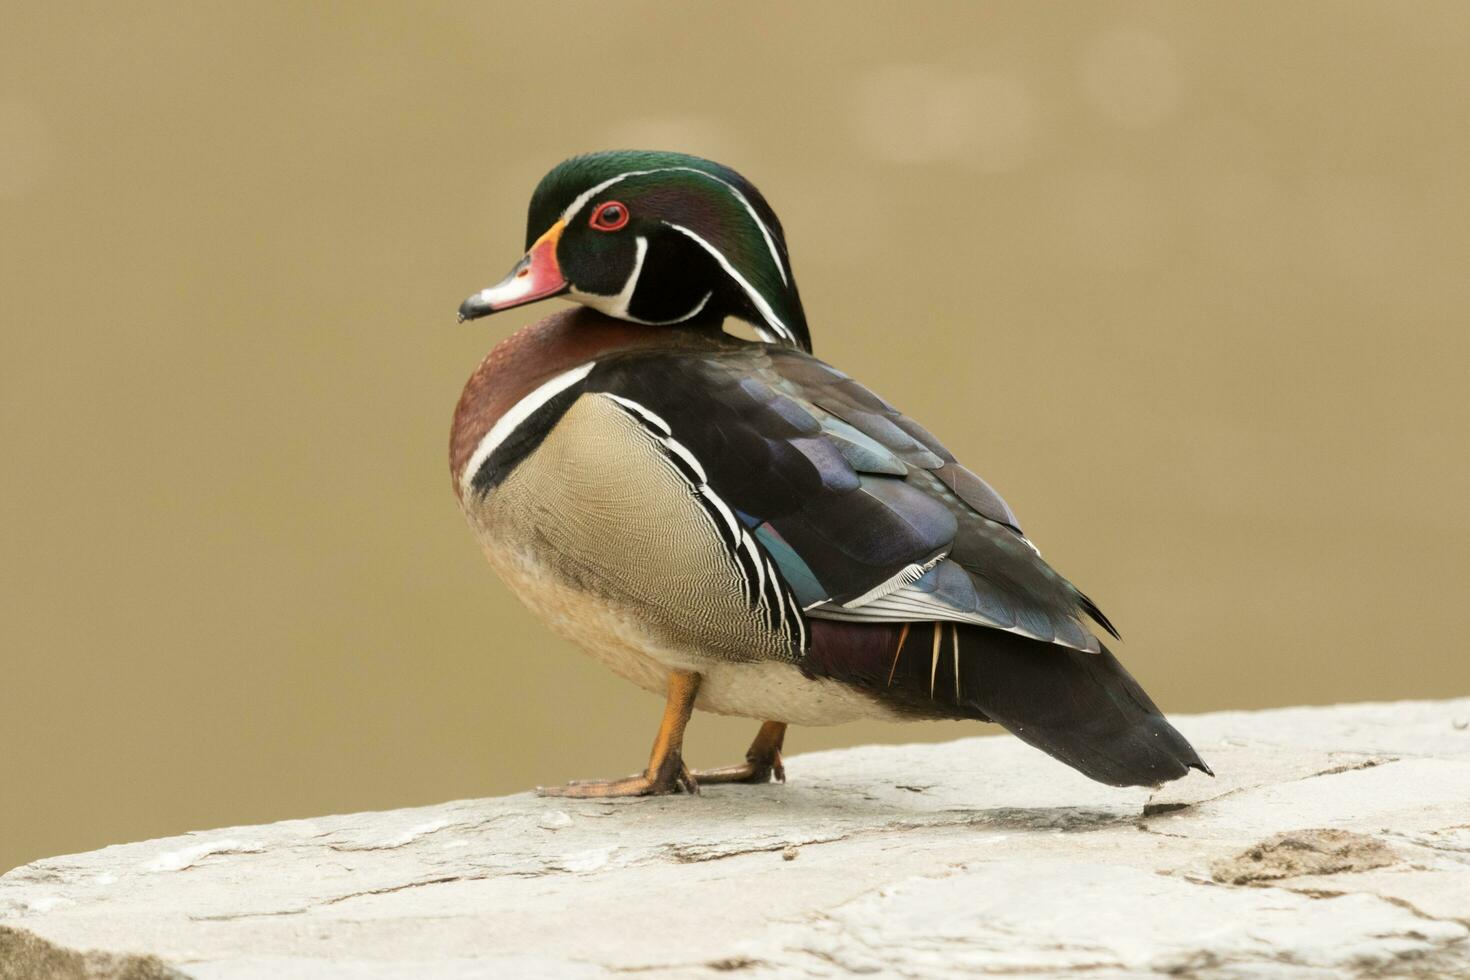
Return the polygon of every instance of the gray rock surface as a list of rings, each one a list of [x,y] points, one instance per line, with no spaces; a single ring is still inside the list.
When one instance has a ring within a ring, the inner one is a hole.
[[[1009,737],[980,737],[947,744],[864,748],[792,757],[786,786],[708,788],[702,796],[607,802],[543,800],[527,795],[210,831],[39,861],[0,877],[0,977],[370,978],[601,977],[616,973],[652,977],[1020,974],[1029,976],[1200,977],[1470,976],[1470,699],[1203,715],[1176,719],[1220,776],[1193,775],[1156,793],[1095,785]]]

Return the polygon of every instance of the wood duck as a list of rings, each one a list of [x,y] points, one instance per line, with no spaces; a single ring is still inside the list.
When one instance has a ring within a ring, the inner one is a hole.
[[[545,175],[530,200],[526,252],[506,278],[463,301],[460,321],[562,295],[583,307],[556,313],[500,342],[469,377],[453,419],[450,461],[458,501],[491,564],[519,598],[557,632],[667,704],[648,765],[636,776],[540,789],[543,795],[593,798],[696,792],[701,784],[784,780],[781,752],[787,724],[828,725],[855,719],[973,719],[994,722],[1095,780],[1114,785],[1155,785],[1207,767],[1090,628],[1119,636],[1097,605],[1043,561],[1007,503],[924,428],[849,376],[815,358],[781,225],[762,194],[737,172],[711,161],[677,153],[620,150],[573,157]],[[692,772],[682,758],[683,731],[694,708],[762,721],[743,765]],[[721,329],[730,316],[748,322],[762,341],[742,340]]]

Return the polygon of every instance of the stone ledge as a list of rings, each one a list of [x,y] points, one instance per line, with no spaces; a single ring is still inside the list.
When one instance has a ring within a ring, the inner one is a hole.
[[[526,795],[204,832],[39,861],[0,876],[0,980],[25,977],[194,978],[597,977],[630,972],[652,977],[1020,974],[1101,977],[1470,976],[1470,699],[1212,714],[1174,719],[1220,775],[1214,780],[1195,774],[1154,794],[1095,785],[1009,737],[980,737],[946,744],[861,748],[792,757],[787,786],[710,788],[702,797],[610,802],[542,800]]]

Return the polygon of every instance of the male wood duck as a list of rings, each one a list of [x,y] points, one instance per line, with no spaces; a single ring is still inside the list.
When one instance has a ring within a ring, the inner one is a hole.
[[[459,502],[491,564],[520,599],[555,630],[640,687],[667,697],[647,770],[627,778],[542,788],[543,795],[594,798],[696,792],[701,784],[784,780],[781,752],[787,725],[828,725],[856,719],[974,719],[993,722],[1094,779],[1117,786],[1158,784],[1207,766],[1091,630],[1118,635],[1097,606],[1042,559],[1006,502],[924,428],[844,373],[815,358],[780,222],[762,195],[737,172],[708,160],[667,152],[617,151],[570,158],[545,175],[530,201],[526,253],[505,279],[463,301],[461,321],[564,294],[584,308],[554,314],[500,342],[471,375],[454,414],[450,459]],[[762,721],[743,765],[691,772],[682,756],[683,731],[694,708]],[[742,340],[721,329],[729,316],[750,323],[762,342]]]

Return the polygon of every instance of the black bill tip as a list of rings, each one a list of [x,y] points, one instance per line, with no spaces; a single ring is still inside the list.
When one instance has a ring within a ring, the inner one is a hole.
[[[478,299],[478,294],[467,299],[459,306],[457,315],[459,323],[478,318],[494,312],[493,307]]]

